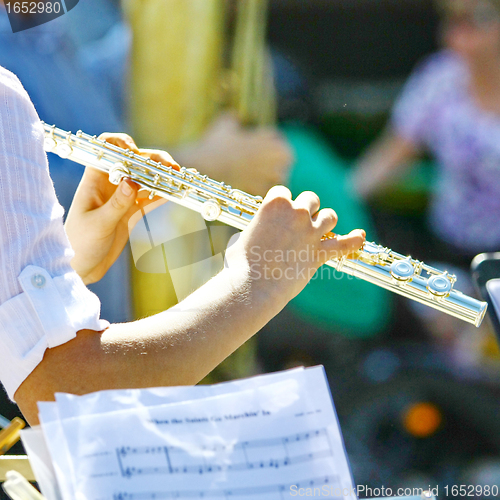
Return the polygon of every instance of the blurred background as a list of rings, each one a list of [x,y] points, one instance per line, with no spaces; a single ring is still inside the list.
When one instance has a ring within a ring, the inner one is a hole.
[[[17,34],[10,32],[5,12],[0,10],[0,64],[17,74],[33,100],[41,119],[65,129],[96,134],[106,131],[129,131],[140,147],[165,147],[180,163],[254,194],[264,194],[273,183],[286,183],[295,195],[306,189],[317,191],[324,205],[334,207],[339,216],[339,233],[361,226],[367,230],[368,239],[457,274],[459,290],[475,295],[468,264],[474,254],[498,248],[465,249],[458,259],[456,248],[441,243],[429,222],[429,208],[439,177],[439,158],[425,147],[405,173],[371,196],[361,196],[355,180],[366,151],[381,138],[413,69],[439,48],[439,14],[432,0],[124,0],[81,0],[71,12],[47,24]],[[497,340],[488,321],[479,329],[331,270],[318,276],[281,314],[207,378],[208,383],[301,365],[325,365],[356,484],[372,488],[421,488],[461,484],[500,485],[500,357]],[[167,253],[186,256],[169,270],[158,271],[153,260],[136,265],[129,248],[95,290],[103,303],[103,317],[111,321],[125,321],[155,313],[172,305],[218,270],[216,255],[207,268],[206,242],[216,235],[224,245],[232,232],[216,224],[206,226],[199,216],[168,205],[150,215],[149,224],[162,234]],[[50,156],[50,168],[59,200],[68,209],[83,170],[78,165]],[[0,413],[9,419],[17,415],[16,407],[0,395]],[[131,234],[131,246],[140,245],[139,236]],[[19,443],[9,453],[23,453]]]

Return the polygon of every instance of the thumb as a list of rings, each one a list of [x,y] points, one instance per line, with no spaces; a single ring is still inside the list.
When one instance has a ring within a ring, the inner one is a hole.
[[[139,186],[129,179],[122,179],[120,183],[111,197],[102,207],[103,219],[104,224],[108,224],[113,227],[116,225],[135,203]]]

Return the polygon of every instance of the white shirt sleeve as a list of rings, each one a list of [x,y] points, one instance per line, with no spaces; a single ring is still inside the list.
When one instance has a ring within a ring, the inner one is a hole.
[[[63,210],[57,200],[49,174],[47,158],[43,148],[43,128],[32,103],[16,76],[0,66],[0,378],[11,400],[19,386],[42,359],[46,349],[60,345],[75,337],[77,331],[84,329],[101,331],[110,324],[99,319],[100,309],[99,299],[89,291],[69,264],[73,253],[63,227]]]

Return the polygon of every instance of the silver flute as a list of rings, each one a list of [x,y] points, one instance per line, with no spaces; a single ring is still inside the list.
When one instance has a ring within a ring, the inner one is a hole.
[[[44,123],[45,138],[44,143],[45,150],[86,166],[92,167],[108,173],[110,182],[117,185],[125,176],[150,192],[150,198],[159,196],[198,212],[208,221],[219,221],[243,230],[250,222],[262,203],[261,196],[254,196],[182,166],[178,171],[79,131],[74,134]],[[329,260],[326,264],[338,270],[414,300],[477,326],[481,324],[488,305],[455,289],[456,276],[436,269],[410,257],[399,254],[386,247],[370,242],[365,242],[362,248],[352,256]]]

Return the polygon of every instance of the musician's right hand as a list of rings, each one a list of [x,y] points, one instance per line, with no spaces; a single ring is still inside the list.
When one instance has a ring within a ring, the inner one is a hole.
[[[269,191],[256,215],[250,224],[229,248],[226,254],[226,262],[228,270],[247,274],[253,290],[263,291],[275,300],[281,301],[279,307],[283,307],[304,288],[319,267],[328,260],[350,254],[362,247],[367,233],[357,228],[346,235],[333,235],[328,239],[323,239],[337,225],[337,214],[330,208],[320,209],[320,200],[314,192],[303,192],[293,201],[290,190],[283,186],[275,186]]]

